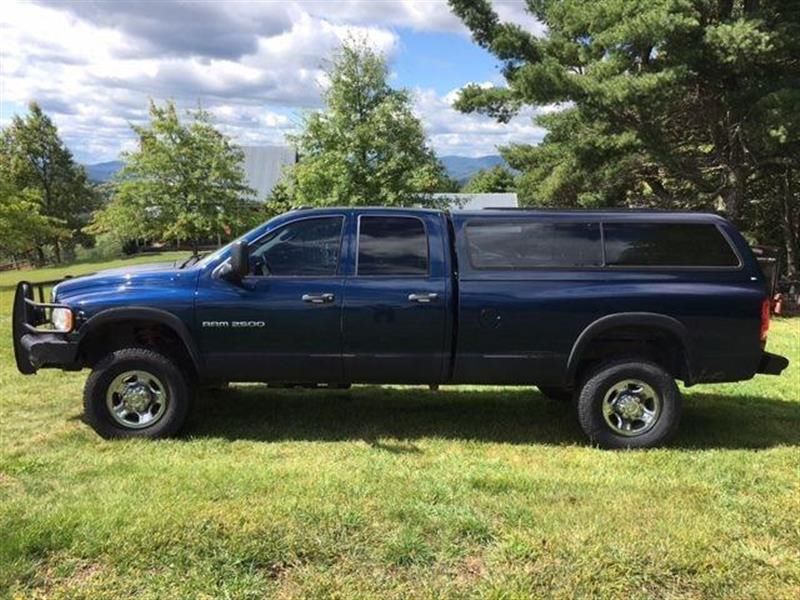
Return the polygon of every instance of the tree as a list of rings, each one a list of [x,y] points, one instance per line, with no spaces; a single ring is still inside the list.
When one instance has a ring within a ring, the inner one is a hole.
[[[524,105],[562,104],[566,110],[538,118],[550,130],[540,147],[517,145],[504,149],[503,156],[522,173],[519,182],[520,199],[527,203],[602,206],[652,205],[710,209],[719,208],[744,229],[761,229],[759,224],[745,222],[753,201],[770,200],[758,192],[772,172],[795,173],[800,165],[800,86],[800,4],[791,0],[608,0],[582,1],[528,0],[529,11],[548,27],[546,36],[538,37],[516,25],[500,22],[487,0],[449,0],[452,7],[470,29],[475,41],[502,60],[506,87],[487,88],[471,85],[463,89],[456,106],[465,112],[479,111],[505,122]]]
[[[95,216],[91,229],[95,233],[106,232],[127,239],[189,240],[195,252],[201,241],[221,237],[229,237],[255,223],[256,206],[251,201],[253,191],[247,187],[242,166],[243,151],[214,128],[208,113],[202,110],[188,111],[189,123],[181,122],[174,102],[168,102],[162,107],[150,101],[150,125],[133,127],[139,139],[138,149],[123,155],[125,164],[116,178],[114,195],[108,206]]]
[[[330,85],[323,95],[326,110],[310,113],[305,117],[302,132],[289,138],[298,148],[299,162],[290,173],[289,181],[294,200],[300,204],[323,205],[404,205],[429,202],[431,192],[444,191],[454,188],[434,153],[427,145],[422,124],[413,112],[409,95],[405,90],[393,90],[387,83],[388,71],[385,59],[362,42],[351,41],[344,44],[334,59],[328,73]]]
[[[9,179],[5,171],[0,170],[0,253],[10,256],[15,258],[34,249],[49,240],[60,239],[69,236],[69,231],[62,227],[53,219],[40,214],[41,199],[36,195],[36,191],[31,189],[19,190],[13,181]]]
[[[74,244],[83,240],[82,229],[98,202],[98,197],[89,182],[83,167],[75,163],[71,153],[59,136],[56,126],[35,101],[31,102],[27,116],[15,116],[0,137],[0,157],[7,179],[18,197],[35,198],[39,208],[37,212],[60,223],[61,227],[52,230],[53,236],[48,239],[39,239],[36,247],[40,262],[44,262],[44,243],[53,244],[57,263],[62,260],[62,246],[65,242],[69,252]]]
[[[516,186],[514,174],[508,169],[500,165],[487,169],[483,169],[470,178],[463,188],[462,192],[469,193],[490,193],[513,192]]]

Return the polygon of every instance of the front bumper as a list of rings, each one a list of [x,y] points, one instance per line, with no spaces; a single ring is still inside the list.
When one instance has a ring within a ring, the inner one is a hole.
[[[757,373],[775,375],[780,375],[783,370],[787,368],[789,364],[789,360],[785,357],[767,352],[763,352],[757,371]]]
[[[45,282],[37,285],[39,289],[39,302],[34,301],[34,285],[27,282],[20,282],[17,286],[13,309],[13,343],[17,368],[23,374],[33,374],[41,367],[52,367],[66,369],[79,369],[78,358],[78,343],[74,334],[38,329],[37,327],[49,322],[47,311],[62,305],[44,303],[43,287],[58,282]]]
[[[78,351],[78,343],[64,338],[63,334],[26,334],[20,339],[20,344],[26,364],[33,372],[43,367],[52,367],[66,369],[78,369],[77,359]]]

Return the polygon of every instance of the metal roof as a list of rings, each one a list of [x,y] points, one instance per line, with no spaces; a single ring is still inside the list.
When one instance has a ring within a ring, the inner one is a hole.
[[[256,194],[255,199],[263,202],[283,176],[285,168],[296,163],[296,150],[290,146],[276,146],[241,146],[244,153],[243,167],[245,171],[248,186],[255,190]]]
[[[518,208],[517,193],[436,193],[432,195],[435,200],[453,200],[449,203],[451,210],[480,210],[490,208]]]

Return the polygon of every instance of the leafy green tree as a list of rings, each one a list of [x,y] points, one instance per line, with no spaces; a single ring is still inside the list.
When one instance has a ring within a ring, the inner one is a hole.
[[[761,224],[745,222],[753,202],[771,201],[759,191],[772,172],[795,173],[800,165],[800,60],[800,4],[791,0],[527,0],[528,10],[548,28],[545,36],[536,36],[514,24],[501,23],[487,0],[449,0],[452,8],[471,30],[475,41],[501,59],[506,86],[487,89],[472,85],[463,89],[456,106],[465,112],[479,111],[505,122],[523,106],[560,103],[566,110],[538,118],[550,132],[540,146],[513,145],[502,152],[512,167],[520,170],[519,193],[522,201],[535,204],[605,206],[651,205],[722,210],[743,228],[764,229]],[[791,240],[783,235],[787,249]]]
[[[0,253],[6,256],[17,257],[27,253],[49,240],[61,239],[69,236],[69,232],[55,220],[40,214],[41,199],[33,189],[20,190],[13,181],[8,178],[8,172],[0,170]]]
[[[84,168],[75,163],[71,153],[59,136],[56,126],[36,102],[31,102],[27,116],[15,116],[0,137],[0,161],[7,178],[18,197],[36,198],[39,214],[61,223],[61,227],[53,230],[54,236],[48,239],[39,238],[36,248],[40,261],[44,261],[44,243],[52,244],[57,262],[61,262],[63,246],[70,254],[75,243],[85,240],[81,230],[98,204],[98,197],[88,180]],[[68,235],[63,235],[66,229]]]
[[[330,85],[323,95],[326,110],[310,113],[305,117],[302,132],[289,138],[298,147],[299,161],[289,175],[289,184],[295,203],[313,205],[405,205],[429,202],[431,192],[452,190],[453,184],[446,175],[443,167],[427,144],[422,124],[413,112],[409,95],[405,90],[392,89],[388,84],[388,72],[385,59],[362,42],[351,41],[344,44],[334,59],[328,72]]]
[[[188,240],[195,251],[202,240],[229,237],[253,224],[256,207],[251,200],[253,192],[246,184],[242,165],[243,151],[215,129],[207,112],[200,110],[188,112],[189,122],[182,122],[173,101],[160,106],[150,102],[150,125],[133,127],[139,139],[138,149],[123,155],[125,164],[115,180],[116,191],[109,205],[95,217],[90,231],[109,233],[128,239]]]
[[[463,188],[462,192],[469,193],[492,193],[511,192],[515,191],[516,185],[514,174],[508,169],[500,165],[487,169],[483,169],[470,178]]]

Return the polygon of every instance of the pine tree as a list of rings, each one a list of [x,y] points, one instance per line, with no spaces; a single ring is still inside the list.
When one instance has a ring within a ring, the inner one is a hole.
[[[649,205],[723,210],[730,219],[753,231],[769,229],[743,219],[752,214],[751,202],[771,202],[770,194],[762,195],[764,178],[777,177],[796,186],[800,154],[800,2],[792,0],[528,0],[529,11],[547,27],[543,37],[500,21],[487,0],[449,0],[452,7],[470,29],[476,42],[501,59],[506,86],[487,89],[474,85],[463,88],[456,107],[467,112],[479,111],[505,122],[525,105],[560,104],[564,110],[539,117],[539,123],[550,131],[540,146],[516,144],[502,150],[511,166],[521,171],[518,194],[523,202],[556,205],[608,206]],[[783,212],[793,221],[783,230],[798,231],[796,207]],[[795,189],[786,196],[793,204],[798,197]],[[784,234],[787,249],[793,240]]]

